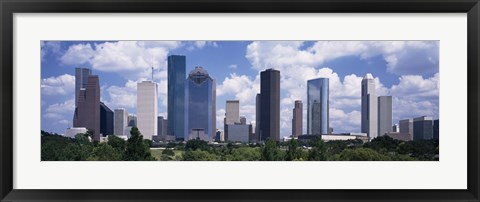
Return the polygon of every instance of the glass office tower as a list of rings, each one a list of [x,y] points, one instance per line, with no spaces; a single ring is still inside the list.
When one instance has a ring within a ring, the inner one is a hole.
[[[316,79],[308,80],[307,83],[307,119],[307,135],[319,135],[328,134],[329,124],[329,78],[318,78]]]
[[[168,134],[176,137],[177,141],[185,138],[185,92],[186,66],[186,57],[178,55],[172,55],[168,57],[168,91],[167,110],[168,130]]]
[[[109,108],[102,102],[100,102],[100,132],[104,137],[114,134],[114,112]]]
[[[187,140],[199,138],[199,139],[211,142],[215,136],[216,130],[216,87],[215,80],[210,77],[207,71],[200,67],[195,67],[195,69],[191,71],[187,80],[186,99],[186,109],[187,113],[186,122],[186,136],[185,140]]]

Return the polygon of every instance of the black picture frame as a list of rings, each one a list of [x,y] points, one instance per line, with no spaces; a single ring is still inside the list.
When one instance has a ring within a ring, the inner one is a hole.
[[[1,91],[2,99],[0,109],[0,187],[0,201],[159,201],[321,201],[462,201],[479,201],[479,133],[479,80],[480,76],[479,49],[480,44],[479,21],[480,6],[478,0],[331,0],[184,0],[75,0],[71,1],[63,0],[0,0],[1,20],[1,52],[0,56],[1,66]],[[13,189],[13,116],[13,108],[14,104],[13,95],[13,14],[18,13],[118,13],[151,13],[155,12],[176,13],[253,13],[257,12],[276,13],[315,13],[319,12],[336,13],[352,12],[361,13],[467,13],[468,39],[468,147],[468,173],[467,189],[463,190],[25,190]]]

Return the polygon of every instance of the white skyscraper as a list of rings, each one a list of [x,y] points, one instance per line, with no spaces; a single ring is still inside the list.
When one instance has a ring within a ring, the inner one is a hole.
[[[369,73],[362,79],[361,100],[361,133],[367,133],[368,138],[372,139],[377,137],[378,128],[377,115],[378,117],[377,101],[377,97],[375,91],[375,85],[373,76]]]
[[[240,122],[239,107],[239,100],[227,100],[226,103],[226,114],[225,124],[228,125],[232,125]]]
[[[157,88],[158,90],[157,84],[151,81],[144,81],[137,84],[137,126],[142,135],[144,139],[152,140],[152,136],[157,136],[157,116],[158,112],[157,99],[158,97],[157,92]]]
[[[118,136],[124,136],[125,128],[127,127],[128,123],[128,115],[127,110],[123,108],[119,108],[114,110],[114,134]]]

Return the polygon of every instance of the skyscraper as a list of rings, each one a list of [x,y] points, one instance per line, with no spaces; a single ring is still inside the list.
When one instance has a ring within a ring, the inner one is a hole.
[[[239,109],[239,100],[227,100],[226,103],[226,109],[224,123],[224,137],[228,142],[228,125],[232,125],[240,122]]]
[[[268,137],[276,141],[280,141],[280,71],[272,69],[268,69],[260,72],[260,106],[261,110],[260,119],[261,141],[265,141]]]
[[[176,139],[184,139],[186,134],[185,133],[185,112],[185,99],[186,65],[186,57],[178,55],[172,55],[168,57],[168,99],[167,104],[168,108],[167,110],[168,130],[169,130],[168,134],[176,137]]]
[[[316,78],[318,79],[307,80],[307,105],[308,103],[307,112],[307,134],[312,135],[319,135],[328,134],[329,126],[329,78]]]
[[[125,132],[125,128],[128,126],[128,113],[126,109],[122,108],[119,108],[114,110],[114,134],[119,136],[123,136],[127,134],[123,133]]]
[[[296,100],[294,106],[293,110],[292,125],[292,136],[295,137],[302,135],[303,125],[303,104],[301,100]]]
[[[413,119],[413,140],[433,139],[433,117],[423,116],[422,117],[418,117]]]
[[[195,69],[190,72],[187,81],[186,99],[187,123],[186,121],[187,129],[186,133],[189,135],[184,139],[186,140],[198,138],[210,142],[215,137],[216,129],[216,87],[215,80],[209,76],[208,72],[201,67],[195,67]]]
[[[413,119],[403,119],[405,120],[400,120],[399,123],[399,129],[400,133],[407,133],[411,135],[413,138]]]
[[[157,135],[157,115],[158,111],[157,100],[158,99],[157,90],[158,89],[157,84],[152,81],[142,81],[141,83],[137,83],[137,126],[139,130],[145,139],[152,140],[152,136]]]
[[[81,88],[86,88],[86,85],[88,80],[88,76],[91,75],[91,70],[87,68],[76,68],[75,71],[75,107],[78,106],[78,98],[80,91]]]
[[[165,136],[167,135],[168,127],[168,122],[166,118],[165,120],[163,116],[158,116],[158,131],[157,135],[160,136]]]
[[[393,132],[392,129],[392,96],[378,96],[378,136],[380,136],[384,135],[389,132]]]
[[[100,102],[100,132],[105,138],[105,136],[114,134],[114,115],[113,111],[109,108],[102,102]]]
[[[433,138],[435,139],[439,139],[439,119],[435,120],[433,122]]]
[[[255,134],[254,138],[252,138],[251,142],[256,142],[260,140],[261,138],[261,132],[260,128],[261,122],[260,118],[261,116],[261,103],[260,94],[257,94],[256,97],[256,115],[255,130]]]
[[[369,73],[365,75],[362,81],[361,98],[361,133],[367,133],[368,138],[372,139],[377,137],[378,128],[377,115],[378,117],[377,106],[377,97],[375,91],[375,84],[373,76]]]
[[[100,94],[99,77],[96,75],[89,75],[87,78],[87,83],[85,87],[80,89],[78,99],[78,104],[74,112],[73,127],[84,127],[89,130],[93,131],[93,139],[100,142]]]
[[[225,124],[229,125],[233,124],[238,123],[240,122],[239,109],[239,100],[227,100],[226,103],[226,111],[225,115],[226,117]]]

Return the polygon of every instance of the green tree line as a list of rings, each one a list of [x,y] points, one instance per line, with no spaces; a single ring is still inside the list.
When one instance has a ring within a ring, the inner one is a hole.
[[[127,141],[115,136],[109,136],[107,142],[100,143],[95,141],[91,142],[89,138],[92,134],[90,130],[85,134],[79,134],[74,138],[69,138],[54,134],[47,133],[42,130],[42,152],[41,160],[46,161],[140,161],[160,160],[167,161],[171,160],[196,161],[413,161],[418,160],[427,161],[438,160],[439,153],[438,146],[438,140],[402,141],[393,139],[387,136],[378,137],[369,142],[364,143],[360,140],[334,141],[323,142],[319,137],[306,142],[293,139],[287,142],[276,142],[269,139],[263,144],[237,144],[229,143],[225,146],[209,144],[208,142],[197,139],[190,140],[185,143],[173,142],[167,143],[159,156],[153,157],[150,148],[152,144],[150,140],[144,140],[138,128],[132,128],[130,137]]]
[[[44,161],[150,161],[155,160],[150,151],[150,140],[144,140],[138,128],[134,127],[130,131],[131,137],[126,141],[114,135],[108,136],[108,142],[89,141],[92,135],[92,131],[88,131],[84,134],[78,134],[73,138],[64,137],[57,134],[53,134],[42,131],[41,134],[41,160]]]

